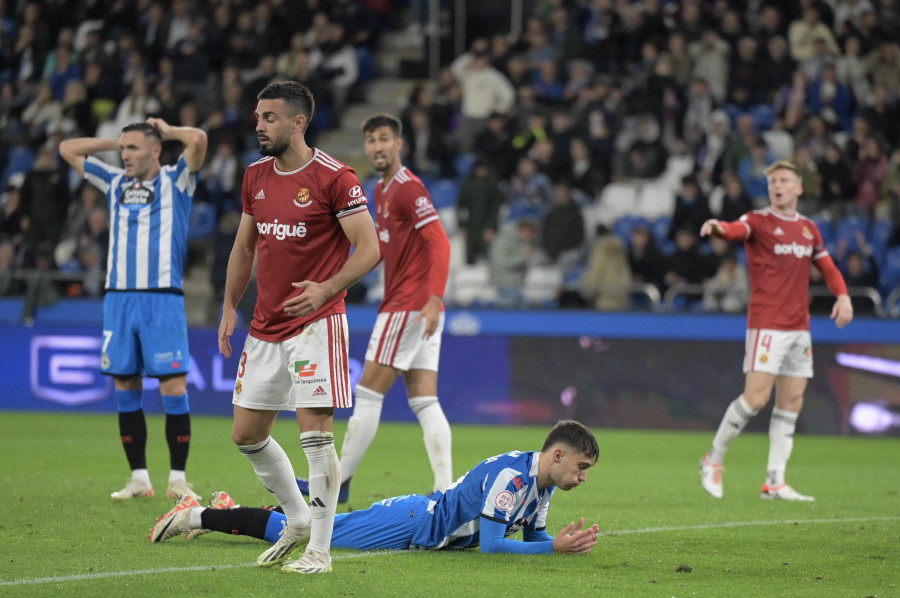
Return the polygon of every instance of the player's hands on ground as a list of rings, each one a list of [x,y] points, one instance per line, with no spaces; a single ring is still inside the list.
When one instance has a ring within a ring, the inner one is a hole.
[[[703,237],[708,236],[712,234],[720,234],[724,231],[720,225],[720,221],[716,219],[707,219],[702,225],[700,231],[700,236]]]
[[[414,321],[414,324],[423,319],[425,320],[425,329],[421,339],[427,339],[433,335],[437,329],[440,315],[441,298],[435,295],[432,295],[421,310],[418,316]]]
[[[162,140],[166,140],[170,138],[170,131],[171,127],[166,121],[160,118],[151,117],[147,119],[146,123],[151,125],[155,127],[160,133]]]
[[[223,315],[218,332],[218,345],[219,351],[225,358],[229,358],[232,353],[232,348],[230,342],[230,336],[232,335],[237,323],[237,315],[235,311],[223,310]]]
[[[848,324],[849,324],[853,317],[853,309],[849,295],[839,295],[835,303],[830,317],[835,320],[835,323],[838,328],[842,328]]]
[[[561,530],[553,540],[553,549],[554,553],[561,553],[576,554],[587,553],[591,551],[592,547],[596,545],[599,534],[599,526],[596,524],[586,529],[582,529],[584,525],[584,519],[582,516],[577,523],[573,522],[569,524]]]
[[[298,294],[284,302],[284,311],[293,317],[309,315],[321,307],[331,294],[323,284],[309,281],[291,283],[293,287],[300,290]]]

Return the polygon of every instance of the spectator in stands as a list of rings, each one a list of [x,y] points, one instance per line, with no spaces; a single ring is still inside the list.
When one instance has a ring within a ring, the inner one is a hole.
[[[696,151],[704,140],[708,128],[716,105],[715,101],[707,86],[705,80],[698,78],[693,78],[689,83],[686,105],[682,125],[682,136],[692,149]]]
[[[332,123],[335,127],[339,127],[349,100],[350,90],[359,78],[359,64],[356,58],[356,52],[347,40],[343,24],[333,23],[326,43],[322,45],[322,71],[327,86],[331,93],[331,103]]]
[[[697,169],[696,173],[698,180],[703,187],[708,189],[718,182],[724,169],[723,157],[731,139],[731,129],[729,117],[723,110],[717,110],[712,113],[701,144],[697,150],[696,159]]]
[[[541,243],[542,248],[551,261],[561,266],[565,271],[574,266],[582,255],[585,229],[584,220],[580,206],[573,200],[571,188],[564,184],[555,184],[553,191],[553,204],[544,217],[541,228],[542,232]]]
[[[534,143],[527,155],[534,160],[539,172],[548,178],[551,182],[558,181],[562,179],[565,167],[563,163],[564,158],[561,152],[557,152],[554,143],[549,139],[544,139]]]
[[[795,135],[795,150],[801,147],[805,147],[810,152],[812,159],[817,160],[824,156],[825,147],[831,138],[832,132],[827,122],[820,115],[810,115],[800,129]]]
[[[818,37],[813,44],[813,54],[799,61],[799,66],[805,75],[808,81],[816,81],[822,77],[822,73],[826,65],[831,64],[835,61],[835,54],[830,52],[824,39]]]
[[[22,265],[26,246],[25,242],[28,225],[28,220],[25,216],[20,199],[20,189],[25,177],[25,173],[16,173],[8,179],[4,193],[0,197],[0,242],[9,243],[12,247],[14,254],[14,263],[17,267]]]
[[[577,59],[568,63],[568,76],[564,81],[564,87],[560,99],[562,104],[566,106],[571,106],[576,103],[582,90],[590,86],[593,80],[594,74],[594,68],[591,63],[583,59]]]
[[[667,236],[670,241],[675,241],[677,231],[685,228],[699,231],[700,227],[704,222],[712,217],[707,198],[703,193],[696,178],[692,173],[683,177],[679,191],[676,195],[675,204],[671,225]]]
[[[122,100],[117,107],[114,122],[114,126],[119,129],[136,122],[144,122],[147,117],[158,113],[160,106],[159,102],[153,95],[144,76],[136,76],[133,80],[128,94]]]
[[[588,261],[587,269],[580,281],[581,294],[588,304],[598,310],[611,311],[628,309],[630,301],[629,285],[632,281],[632,273],[629,263],[628,252],[623,242],[603,225],[598,225],[594,243]]]
[[[876,85],[873,92],[871,104],[862,111],[861,116],[869,125],[869,130],[876,132],[886,140],[900,140],[900,110],[896,98],[892,101],[886,88],[882,85]]]
[[[896,97],[900,92],[900,47],[895,39],[888,38],[881,41],[877,49],[873,50],[865,59],[866,69],[874,86],[884,86],[890,97]]]
[[[22,113],[22,121],[28,128],[30,139],[35,140],[43,138],[48,127],[59,122],[62,117],[62,104],[54,96],[53,90],[49,83],[43,82],[39,87],[34,99],[25,109]]]
[[[844,53],[836,58],[835,62],[836,80],[850,89],[858,107],[865,108],[871,105],[873,98],[871,85],[868,78],[867,68],[863,61],[861,41],[856,35],[849,35],[844,40]]]
[[[549,36],[550,44],[554,48],[557,60],[564,65],[584,56],[584,34],[564,4],[560,3],[553,8],[550,18]]]
[[[507,219],[512,220],[531,219],[539,222],[552,203],[553,191],[551,181],[544,175],[540,173],[534,160],[527,156],[519,159],[516,172],[510,179],[507,203],[509,209]]]
[[[516,110],[524,113],[524,122],[519,129],[515,130],[515,135],[512,141],[512,147],[515,152],[517,157],[528,155],[534,144],[540,141],[548,139],[550,134],[547,115],[544,110],[525,110],[521,103]],[[530,88],[523,88],[520,93],[525,92],[530,90]]]
[[[69,248],[64,254],[64,259],[68,259],[74,252],[77,244],[78,237],[89,230],[90,213],[96,208],[102,208],[104,204],[102,193],[95,186],[83,181],[76,191],[77,201],[70,202],[65,220],[65,226],[62,234],[63,242],[69,241]]]
[[[890,164],[889,160],[884,154],[881,142],[873,137],[869,137],[863,143],[860,149],[859,159],[852,165],[852,179],[856,187],[856,194],[853,199],[855,208],[870,217],[874,214],[875,207],[880,198],[880,192],[882,184],[886,177]]]
[[[815,42],[821,39],[830,54],[839,54],[840,50],[831,30],[820,17],[820,12],[817,4],[809,3],[803,10],[802,19],[797,19],[790,24],[788,31],[788,39],[790,44],[792,57],[798,62],[811,57],[815,54]]]
[[[743,113],[736,118],[735,129],[729,136],[722,157],[722,169],[737,172],[740,164],[743,159],[750,156],[752,147],[759,138],[757,134],[755,124],[751,115]]]
[[[746,309],[748,303],[750,290],[749,279],[746,269],[739,263],[734,252],[730,250],[722,259],[720,264],[714,275],[704,282],[703,299],[704,308],[711,311],[742,312]]]
[[[237,190],[239,167],[239,162],[233,137],[229,135],[222,135],[215,144],[214,153],[207,167],[200,170],[200,178],[208,195],[210,203],[216,206],[218,214],[240,208],[240,198]]]
[[[655,178],[662,174],[665,168],[668,157],[668,152],[662,142],[660,126],[653,116],[646,114],[639,118],[636,138],[628,150],[625,163],[621,174],[626,178],[649,179]]]
[[[766,42],[766,52],[761,58],[759,67],[762,75],[760,83],[767,92],[766,101],[772,104],[780,90],[790,87],[797,64],[789,54],[787,41],[781,36],[773,36]]]
[[[829,208],[840,214],[845,211],[844,206],[848,204],[855,195],[856,187],[853,181],[851,169],[840,148],[834,141],[829,141],[826,145],[824,156],[817,162],[820,181],[822,207]]]
[[[600,193],[609,180],[609,173],[607,168],[596,161],[587,142],[581,137],[576,136],[571,139],[568,148],[568,156],[562,160],[566,167],[562,174],[562,180],[573,189],[584,194],[589,201],[593,201]]]
[[[27,271],[24,276],[25,296],[25,302],[22,314],[22,321],[27,325],[32,325],[37,308],[51,305],[59,299],[59,290],[55,280],[55,266],[53,256],[53,246],[47,241],[42,241],[36,248],[34,252],[33,268]]]
[[[503,308],[518,308],[524,306],[523,287],[528,267],[536,258],[536,242],[538,235],[538,225],[534,220],[524,219],[515,222],[511,222],[501,226],[489,249],[489,263],[492,283],[498,290],[497,306]]]
[[[512,145],[512,136],[509,130],[506,117],[500,113],[492,113],[487,120],[485,129],[476,137],[474,152],[478,159],[488,164],[495,174],[503,180],[508,179],[513,173],[516,161],[515,152]]]
[[[459,149],[463,154],[472,150],[474,140],[484,127],[487,117],[494,112],[506,113],[511,109],[515,98],[515,90],[507,79],[489,64],[486,39],[477,39],[473,44],[470,52],[463,53],[451,64],[451,71],[461,87],[461,107],[462,121],[459,133]]]
[[[758,138],[752,143],[750,155],[742,159],[738,166],[737,173],[745,190],[755,204],[764,204],[768,198],[768,184],[765,171],[775,160],[764,140]]]
[[[722,184],[716,188],[710,196],[710,209],[716,219],[724,221],[735,221],[754,208],[753,203],[744,188],[739,177],[733,172],[727,171],[721,174]]]
[[[67,85],[61,104],[61,113],[62,119],[69,121],[75,128],[76,134],[81,135],[88,134],[94,130],[96,126],[91,113],[91,107],[88,101],[86,90],[81,80],[72,80]]]
[[[644,283],[653,285],[659,290],[663,290],[667,258],[660,249],[646,224],[640,224],[633,228],[629,236],[628,253],[628,261],[631,274],[631,282],[636,283]]]
[[[410,113],[410,127],[403,129],[403,139],[404,163],[408,165],[414,172],[436,178],[450,178],[455,176],[452,151],[441,131],[433,125],[429,111],[423,107],[417,106]]]
[[[20,290],[19,286],[19,282],[15,275],[14,270],[15,250],[11,242],[0,240],[0,296],[11,296],[19,294]]]
[[[415,85],[410,93],[408,101],[400,116],[404,131],[412,127],[411,115],[414,110],[421,109],[427,112],[432,125],[443,135],[447,135],[450,131],[450,123],[452,116],[450,105],[438,103],[433,86],[429,81]]]
[[[761,102],[765,99],[764,91],[768,86],[768,74],[761,70],[762,62],[759,57],[757,43],[751,36],[746,35],[739,38],[737,42],[737,52],[732,56],[729,67],[728,88],[728,102],[746,108]]]
[[[540,104],[544,106],[555,106],[561,103],[565,85],[564,81],[560,74],[556,61],[547,59],[540,62],[533,77],[532,85],[535,95],[535,100]]]
[[[846,238],[839,241],[835,256],[835,262],[840,265],[847,287],[867,287],[877,290],[879,286],[879,270],[878,261],[871,246],[867,242],[861,231],[857,230],[854,233],[858,250],[848,251],[849,242]],[[854,313],[865,313],[872,314],[874,310],[873,302],[865,297],[851,294],[851,302],[854,308]]]
[[[820,79],[812,82],[807,97],[807,103],[810,114],[821,116],[829,125],[832,129],[850,131],[855,104],[850,89],[837,81],[835,68],[834,64],[826,64],[823,68]]]
[[[900,234],[900,147],[892,151],[889,169],[881,186],[881,202],[877,209],[877,215],[895,224],[896,233]],[[900,237],[896,240],[900,243]]]
[[[706,268],[698,246],[696,229],[682,228],[675,233],[675,251],[669,256],[664,277],[666,288],[676,284],[701,284],[706,274]]]
[[[693,77],[704,79],[708,85],[710,92],[719,104],[725,101],[728,81],[728,59],[729,51],[728,44],[722,40],[714,29],[705,29],[700,40],[689,44],[688,51],[694,63]]]
[[[49,246],[51,252],[60,240],[64,222],[63,217],[67,213],[70,200],[69,190],[65,172],[56,162],[54,151],[44,145],[38,152],[34,168],[26,174],[20,193],[20,198],[24,216],[29,220],[27,243],[33,252],[39,247]],[[30,266],[35,263],[33,259],[28,262]],[[52,269],[52,263],[47,266]]]
[[[457,215],[459,229],[465,240],[466,253],[465,258],[467,264],[473,264],[488,257],[488,249],[495,236],[498,225],[498,215],[505,198],[505,193],[490,163],[483,159],[478,159],[473,165],[472,170],[461,185],[457,201]]]
[[[661,55],[659,59],[667,64],[669,73],[679,90],[688,88],[693,78],[694,61],[688,52],[687,45],[683,36],[677,32],[672,32],[668,37],[667,51]]]

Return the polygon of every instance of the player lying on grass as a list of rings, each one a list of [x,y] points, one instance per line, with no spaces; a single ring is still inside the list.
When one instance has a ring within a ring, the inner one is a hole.
[[[576,421],[560,421],[549,433],[540,451],[514,451],[484,460],[442,492],[438,491],[431,498],[418,494],[400,496],[373,503],[370,508],[336,515],[331,547],[362,550],[383,549],[459,549],[479,546],[482,552],[534,554],[541,553],[587,553],[596,544],[599,532],[598,524],[584,529],[584,519],[567,524],[555,538],[545,531],[550,499],[557,487],[567,492],[586,481],[589,468],[596,463],[599,451],[596,439],[586,427]],[[162,542],[183,533],[189,538],[211,531],[251,536],[274,543],[278,541],[285,526],[285,517],[279,510],[239,507],[222,492],[215,496],[210,509],[203,508],[191,497],[183,497],[176,506],[157,521],[149,536],[150,542]],[[505,537],[523,529],[523,541],[510,540]],[[285,560],[299,545],[265,567]]]

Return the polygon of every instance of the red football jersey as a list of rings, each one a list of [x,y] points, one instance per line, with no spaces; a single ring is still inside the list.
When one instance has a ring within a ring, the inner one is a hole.
[[[346,263],[351,246],[339,222],[340,218],[365,210],[367,201],[354,170],[315,148],[313,158],[297,170],[287,172],[279,171],[273,157],[266,157],[250,165],[245,172],[242,189],[243,211],[254,218],[259,232],[257,274],[258,295],[250,332],[253,337],[268,341],[282,341],[297,335],[305,324],[333,314],[345,312],[344,301],[345,292],[338,293],[327,300],[319,310],[307,316],[293,317],[284,312],[283,303],[299,291],[290,284],[306,280],[321,282],[330,278]]]
[[[748,311],[748,329],[809,330],[809,270],[812,263],[828,255],[816,224],[807,218],[798,214],[790,218],[777,214],[768,207],[745,214],[740,220],[747,229],[745,244],[751,288],[751,293]]]
[[[442,226],[429,194],[419,178],[405,167],[401,168],[386,185],[380,179],[376,185],[374,197],[376,209],[376,226],[381,254],[384,264],[385,290],[383,300],[379,308],[379,312],[413,311],[422,309],[431,295],[429,282],[432,272],[432,260],[431,249],[419,231],[424,226]]]

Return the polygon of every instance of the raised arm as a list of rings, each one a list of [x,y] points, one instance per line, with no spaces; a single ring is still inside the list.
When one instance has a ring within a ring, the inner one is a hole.
[[[82,177],[84,177],[84,165],[86,157],[98,152],[107,151],[115,151],[119,149],[120,140],[117,138],[112,139],[94,138],[76,138],[62,141],[59,146],[60,156]]]
[[[148,118],[146,122],[158,129],[163,140],[173,139],[181,142],[185,145],[184,153],[185,161],[191,173],[199,171],[205,160],[208,142],[207,135],[203,130],[192,127],[180,127],[170,125],[161,118]]]

